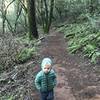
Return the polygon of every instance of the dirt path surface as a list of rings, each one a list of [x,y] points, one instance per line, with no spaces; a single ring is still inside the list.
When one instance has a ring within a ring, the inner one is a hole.
[[[99,67],[99,65],[95,66],[91,65],[87,59],[85,60],[81,58],[80,57],[80,56],[68,54],[67,49],[66,51],[67,45],[64,39],[63,33],[53,32],[51,32],[51,34],[42,40],[40,53],[41,57],[40,56],[41,60],[45,57],[49,57],[54,60],[54,65],[53,67],[55,70],[57,74],[57,79],[58,83],[56,88],[55,89],[55,100],[100,100],[100,94],[99,96],[100,90],[100,86],[99,82],[100,76],[96,71]],[[93,70],[94,68],[95,70]],[[39,100],[38,98],[37,100]]]
[[[57,81],[58,83],[56,88],[55,89],[55,100],[75,100],[75,99],[72,93],[71,88],[68,84],[68,80],[65,74],[67,70],[66,67],[66,60],[65,62],[66,56],[65,57],[66,53],[66,47],[65,42],[63,36],[64,35],[59,33],[55,34],[57,33],[53,33],[51,34],[42,41],[42,47],[43,47],[41,51],[41,55],[44,57],[50,57],[52,58],[54,62],[54,66],[53,67],[55,70],[57,74]]]

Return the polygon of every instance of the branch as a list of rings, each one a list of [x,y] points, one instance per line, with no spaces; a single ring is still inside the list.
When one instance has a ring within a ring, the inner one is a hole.
[[[27,14],[27,8],[21,0],[20,1],[22,7],[25,11]]]
[[[16,29],[17,22],[20,16],[22,11],[22,6],[17,13],[17,16],[15,21],[15,25],[14,32]]]
[[[7,6],[5,10],[6,12],[8,8],[15,0],[14,0],[10,2]]]

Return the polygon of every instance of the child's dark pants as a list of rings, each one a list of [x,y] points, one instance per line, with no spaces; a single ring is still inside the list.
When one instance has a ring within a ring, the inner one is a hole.
[[[39,93],[41,94],[41,100],[54,100],[54,93],[52,89],[51,91],[43,92]]]

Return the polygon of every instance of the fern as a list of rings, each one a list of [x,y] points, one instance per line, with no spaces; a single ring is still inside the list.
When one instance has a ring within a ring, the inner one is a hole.
[[[67,27],[64,27],[63,33],[64,31],[64,37],[68,39],[69,39],[68,44],[68,49],[70,53],[75,53],[80,50],[84,53],[84,56],[86,56],[90,58],[92,60],[90,61],[95,63],[97,58],[99,57],[99,52],[97,52],[100,46],[100,31],[94,31],[94,30],[91,26],[89,22],[85,22],[87,23],[77,24],[78,23],[67,25]]]
[[[96,53],[95,51],[91,58],[91,62],[96,63],[97,58],[99,57],[100,59],[100,52],[96,51]]]
[[[36,50],[34,46],[33,48],[25,48],[18,54],[17,54],[16,58],[18,62],[24,62],[31,58],[32,56],[36,54]]]

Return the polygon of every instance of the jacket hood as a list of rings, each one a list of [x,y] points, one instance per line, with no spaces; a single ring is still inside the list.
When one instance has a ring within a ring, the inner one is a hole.
[[[44,58],[42,61],[41,66],[42,70],[44,68],[46,64],[50,64],[51,65],[52,64],[52,60],[49,58]]]

